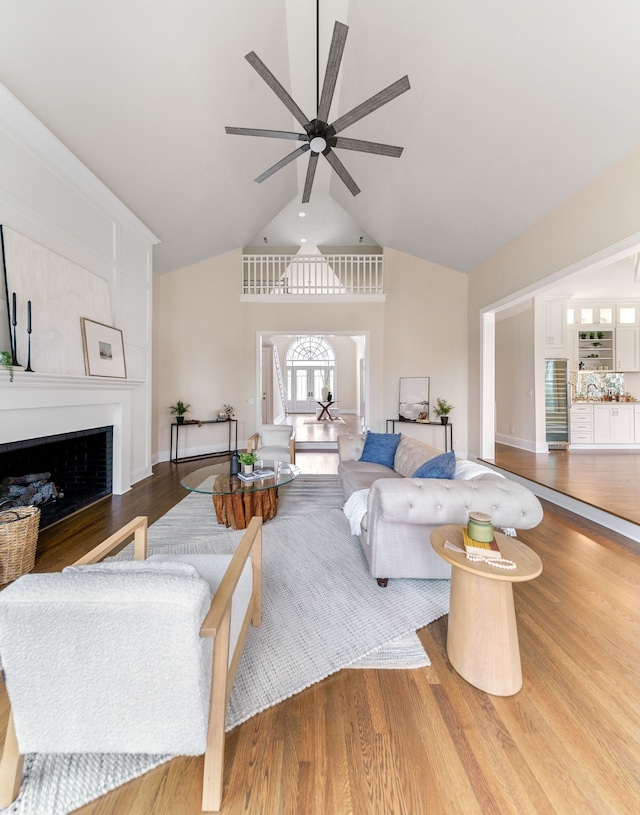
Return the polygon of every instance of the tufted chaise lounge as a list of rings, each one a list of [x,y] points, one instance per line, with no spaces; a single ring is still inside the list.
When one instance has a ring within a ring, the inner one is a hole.
[[[396,451],[393,470],[383,465],[360,461],[365,439],[364,435],[343,434],[338,437],[339,471],[346,500],[355,492],[368,490],[368,494],[360,493],[366,504],[366,513],[360,523],[360,540],[372,574],[381,585],[386,585],[386,579],[395,577],[450,578],[450,567],[430,546],[430,533],[435,527],[448,524],[466,524],[469,511],[481,511],[490,515],[496,527],[529,529],[539,525],[543,515],[541,504],[531,491],[484,466],[468,461],[458,461],[454,480],[410,477],[422,463],[439,455],[442,451],[403,435]]]

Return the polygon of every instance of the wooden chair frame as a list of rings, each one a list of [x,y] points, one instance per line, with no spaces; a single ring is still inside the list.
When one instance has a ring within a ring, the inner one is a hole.
[[[258,449],[259,439],[259,430],[247,439],[247,452],[251,453]],[[296,451],[295,442],[295,431],[292,426],[289,443],[290,463],[295,465],[295,455]]]
[[[217,590],[200,630],[200,636],[213,638],[213,657],[207,744],[204,756],[203,791],[202,804],[203,812],[219,812],[222,802],[226,711],[250,622],[255,626],[261,625],[262,517],[254,517],[249,524]],[[10,712],[2,758],[0,762],[0,807],[6,807],[17,797],[21,783],[24,757],[20,754],[13,722],[13,716]],[[97,563],[121,544],[134,536],[134,560],[145,560],[147,555],[147,517],[141,516],[134,519],[74,563],[74,566]],[[248,557],[252,557],[253,591],[230,664],[229,662],[231,606],[233,594]]]

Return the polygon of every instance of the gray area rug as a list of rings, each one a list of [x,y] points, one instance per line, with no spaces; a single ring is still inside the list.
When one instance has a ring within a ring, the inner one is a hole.
[[[227,730],[341,669],[353,665],[364,658],[397,665],[409,644],[417,658],[415,630],[448,613],[449,581],[390,580],[386,589],[380,588],[370,574],[357,537],[352,536],[341,509],[335,508],[337,476],[302,476],[293,484],[305,491],[315,482],[317,489],[308,502],[304,516],[293,510],[288,518],[285,490],[281,490],[282,502],[278,517],[263,527],[263,626],[249,631],[230,702],[227,723]],[[14,815],[63,815],[167,760],[168,756],[38,756],[28,758],[24,784],[18,799],[6,812]],[[216,525],[210,496],[191,493],[148,530],[151,552],[174,551],[232,553],[243,533]],[[127,549],[117,557],[131,557]],[[295,504],[295,495],[290,491],[290,503]],[[394,642],[408,634],[410,640]],[[389,642],[389,649],[378,650]]]

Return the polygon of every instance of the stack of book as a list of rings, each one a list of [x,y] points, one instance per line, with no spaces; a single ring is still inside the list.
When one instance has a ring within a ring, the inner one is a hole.
[[[262,479],[270,477],[275,475],[275,473],[272,469],[264,467],[259,468],[255,468],[251,473],[238,473],[238,477],[242,480],[248,482]]]
[[[480,542],[473,539],[468,535],[466,528],[462,528],[463,541],[466,554],[488,558],[492,558],[501,559],[501,554],[494,536],[490,542]]]

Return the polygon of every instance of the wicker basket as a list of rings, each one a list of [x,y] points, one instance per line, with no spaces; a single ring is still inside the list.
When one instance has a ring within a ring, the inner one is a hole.
[[[0,588],[33,569],[35,562],[36,551],[40,518],[40,509],[34,506],[25,506],[0,512]]]

